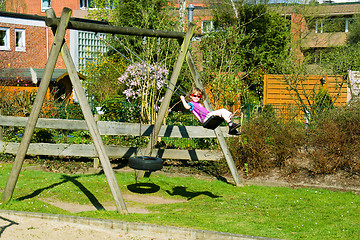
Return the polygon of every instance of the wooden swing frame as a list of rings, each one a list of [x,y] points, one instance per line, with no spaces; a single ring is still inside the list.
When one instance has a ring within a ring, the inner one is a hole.
[[[175,38],[179,41],[181,48],[170,80],[171,84],[167,90],[161,105],[145,155],[150,156],[164,119],[169,106],[171,97],[183,64],[186,58],[187,62],[197,87],[204,89],[204,88],[190,52],[188,51],[195,29],[195,24],[190,24],[186,33],[180,32],[168,32],[164,31],[134,28],[129,28],[112,26],[102,22],[76,19],[70,19],[72,10],[68,8],[63,9],[60,19],[56,18],[54,10],[50,8],[46,10],[46,17],[45,21],[47,26],[51,27],[54,34],[54,39],[36,97],[20,144],[4,191],[2,197],[1,202],[6,203],[10,200],[12,196],[32,137],[53,71],[60,52],[63,59],[71,81],[79,101],[82,111],[104,171],[117,208],[119,212],[127,214],[127,209],[108,157],[95,120],[93,116],[75,66],[68,47],[65,41],[65,35],[67,29],[117,34],[169,38]],[[242,182],[235,165],[221,130],[218,127],[215,132],[224,155],[227,161],[236,185],[241,186]],[[208,100],[204,100],[205,107],[212,111],[212,108]]]

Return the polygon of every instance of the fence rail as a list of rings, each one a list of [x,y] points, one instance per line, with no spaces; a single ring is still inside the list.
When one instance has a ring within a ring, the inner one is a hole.
[[[97,154],[92,144],[62,144],[40,143],[31,143],[27,152],[30,155],[70,156],[89,157],[97,158]],[[144,136],[151,136],[153,125],[133,123],[98,121],[97,124],[101,135],[121,135]],[[176,159],[183,160],[187,159],[194,160],[218,160],[223,157],[222,152],[214,150],[189,150],[167,149],[154,149],[153,156],[157,156],[166,159]],[[189,138],[216,138],[214,131],[206,129],[200,126],[162,126],[158,137]],[[44,118],[39,118],[35,128],[63,129],[70,130],[88,130],[85,120],[46,119]],[[109,157],[116,158],[129,157],[146,151],[144,149],[111,145],[106,145],[106,151]],[[25,127],[28,119],[27,117],[0,116],[0,126]],[[16,154],[19,143],[8,142],[0,141],[0,151],[4,153]],[[230,137],[227,132],[228,127],[220,127],[225,136]]]

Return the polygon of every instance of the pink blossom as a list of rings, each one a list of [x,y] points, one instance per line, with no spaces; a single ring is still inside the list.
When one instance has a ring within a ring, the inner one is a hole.
[[[123,92],[128,100],[131,98],[135,99],[142,96],[143,90],[155,87],[159,91],[165,84],[166,78],[168,74],[168,70],[163,67],[165,66],[160,66],[155,64],[149,65],[142,63],[133,64],[128,66],[125,71],[118,79],[118,85],[124,85],[128,88]],[[143,92],[148,92],[147,90]]]

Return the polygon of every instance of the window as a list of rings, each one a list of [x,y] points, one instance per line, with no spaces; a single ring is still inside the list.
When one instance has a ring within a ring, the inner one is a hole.
[[[97,4],[93,1],[95,0],[80,0],[80,8],[83,9],[91,8],[95,8],[98,7],[94,4]],[[98,3],[105,8],[110,9],[114,9],[114,7],[115,5],[113,0],[107,0],[106,2],[102,4],[103,3]]]
[[[314,29],[315,34],[316,33],[322,33],[341,32],[348,32],[349,30],[349,24],[351,24],[351,19],[346,17],[341,17],[335,18],[337,17],[333,17],[331,18],[327,18],[317,19],[314,21],[308,21],[309,29]]]
[[[102,33],[95,34],[94,32],[79,31],[78,36],[78,50],[79,62],[79,66],[80,70],[85,68],[86,64],[91,62],[99,57],[99,55],[106,53],[108,50],[108,48],[105,42],[100,39],[105,39],[105,41],[107,37],[106,34]]]
[[[25,51],[25,30],[23,29],[15,29],[15,51]]]
[[[87,8],[92,8],[93,6],[93,1],[91,0],[80,0],[80,8],[86,9]]]
[[[41,0],[42,2],[41,6],[42,10],[43,11],[44,11],[49,8],[51,7],[51,0]]]
[[[202,33],[208,33],[214,30],[213,22],[211,21],[202,21]]]
[[[10,41],[9,30],[10,32],[9,28],[6,28],[0,27],[0,50],[10,50]]]

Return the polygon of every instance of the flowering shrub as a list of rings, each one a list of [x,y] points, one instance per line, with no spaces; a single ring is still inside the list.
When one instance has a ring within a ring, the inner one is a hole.
[[[152,124],[155,122],[156,112],[158,108],[158,104],[162,101],[161,94],[162,89],[165,84],[165,80],[168,75],[168,70],[163,67],[156,64],[148,65],[139,63],[135,65],[133,64],[128,66],[126,70],[118,79],[119,86],[120,84],[126,88],[123,92],[129,102],[138,102],[140,105],[140,112],[141,118],[143,122]]]

